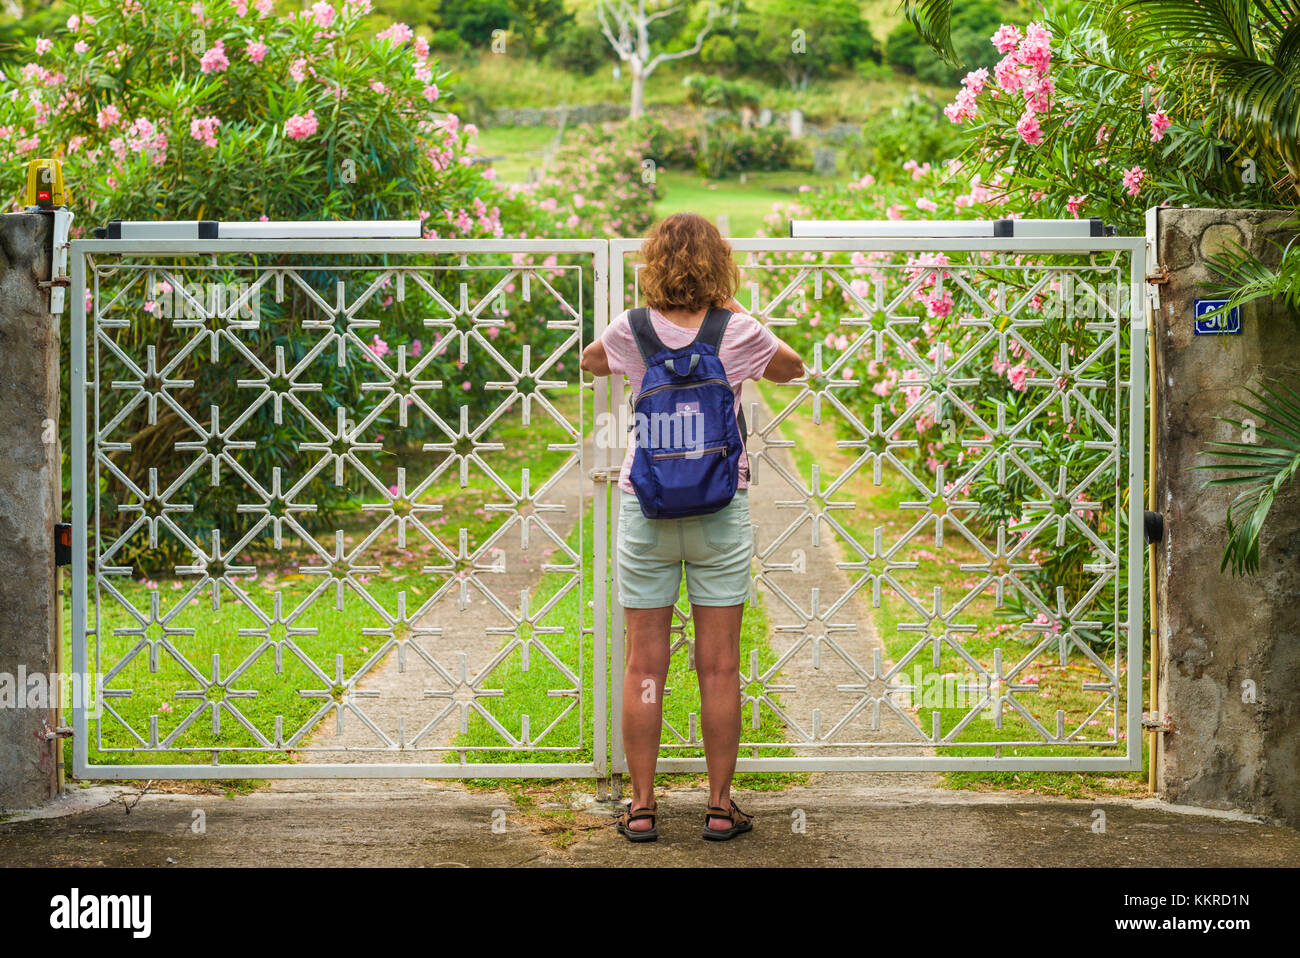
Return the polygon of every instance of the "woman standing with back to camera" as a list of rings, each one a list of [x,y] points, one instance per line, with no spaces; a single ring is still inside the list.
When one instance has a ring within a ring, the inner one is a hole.
[[[801,357],[741,308],[734,298],[740,277],[729,245],[708,219],[682,212],[666,218],[652,230],[643,245],[640,284],[648,308],[625,311],[583,353],[582,368],[596,375],[626,374],[636,403],[637,425],[620,473],[617,558],[619,601],[625,612],[627,650],[622,699],[622,736],[634,794],[618,821],[618,830],[632,842],[654,841],[658,836],[653,782],[661,737],[662,695],[670,659],[670,627],[684,569],[694,625],[695,653],[709,789],[703,838],[723,841],[752,829],[752,819],[731,800],[731,785],[738,754],[741,719],[739,638],[754,546],[747,495],[749,467],[737,421],[742,384],[748,379],[787,382],[804,375]],[[699,428],[643,429],[644,422],[671,422]]]

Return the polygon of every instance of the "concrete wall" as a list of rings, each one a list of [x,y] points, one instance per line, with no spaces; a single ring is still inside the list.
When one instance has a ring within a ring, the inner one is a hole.
[[[37,214],[0,215],[0,634],[0,675],[18,676],[20,670],[47,675],[54,671],[55,619],[53,528],[60,514],[60,468],[58,446],[60,343],[58,317],[48,315],[48,294],[37,285],[49,279],[52,218]],[[30,808],[55,794],[55,747],[38,737],[46,721],[55,726],[53,710],[0,706],[0,809]]]
[[[1225,541],[1225,513],[1233,490],[1201,487],[1214,473],[1192,468],[1209,460],[1200,455],[1207,441],[1244,441],[1243,431],[1216,418],[1248,419],[1232,402],[1251,398],[1245,389],[1281,377],[1300,391],[1300,328],[1281,309],[1256,303],[1244,309],[1240,336],[1194,336],[1193,300],[1210,296],[1196,284],[1215,276],[1203,260],[1233,241],[1277,261],[1266,239],[1282,237],[1279,212],[1164,209],[1157,213],[1157,259],[1170,273],[1153,330],[1158,373],[1157,509],[1166,516],[1166,536],[1157,553],[1162,712],[1177,730],[1160,736],[1157,773],[1160,790],[1169,801],[1219,808],[1236,808],[1300,825],[1300,485],[1293,482],[1274,505],[1262,538],[1260,573],[1242,578],[1218,571]]]

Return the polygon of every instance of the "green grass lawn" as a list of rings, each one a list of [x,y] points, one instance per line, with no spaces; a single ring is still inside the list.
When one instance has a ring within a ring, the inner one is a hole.
[[[1082,682],[1103,680],[1097,668],[1080,653],[1072,650],[1062,668],[1054,651],[1041,653],[1017,680],[1038,687],[1013,694],[1049,732],[1055,730],[1057,708],[1064,710],[1067,732],[1086,722],[1101,700],[1101,693],[1082,690]],[[835,499],[854,501],[856,508],[835,513],[835,517],[858,542],[870,545],[877,527],[883,528],[885,547],[912,526],[919,513],[900,508],[900,502],[917,500],[915,489],[886,469],[880,487],[874,485],[870,468],[864,468],[843,486]],[[895,578],[928,609],[936,586],[943,589],[945,609],[978,582],[981,573],[960,570],[960,564],[981,561],[978,552],[950,529],[946,533],[942,550],[934,545],[932,529],[913,538],[898,559],[917,561],[918,569],[895,571]],[[1054,794],[1137,792],[1145,786],[1145,773],[965,772],[944,774],[948,787],[1028,788]],[[992,665],[994,648],[1001,648],[1007,670],[1035,645],[997,614],[991,585],[955,619],[974,630],[954,636],[967,653],[987,669]],[[812,423],[810,406],[806,402],[781,424],[782,437],[798,441],[792,452],[801,476],[807,477],[815,461],[830,482],[855,460],[854,452],[836,448],[833,420],[828,416],[819,427]],[[926,642],[931,632],[903,627],[924,622],[924,617],[886,585],[872,617],[889,661],[897,662],[919,642]],[[1038,738],[1033,728],[1008,706],[999,730],[991,713],[986,711],[964,728],[957,741],[1023,741]],[[913,712],[918,725],[929,734],[933,715],[938,713],[944,733],[953,728],[979,699],[973,697],[963,704],[922,700]],[[945,647],[935,664],[927,647],[906,668],[909,679],[917,665],[926,673],[970,674],[972,668],[954,651]],[[1034,746],[1019,753],[1038,755],[1119,755],[1124,749],[1111,746]],[[1088,725],[1083,738],[1104,739],[1117,717],[1103,712]],[[759,387],[770,407],[779,411],[791,395],[766,382]],[[960,745],[936,748],[940,755],[991,755],[992,748]],[[1017,753],[1014,746],[1002,750],[1005,758]],[[1123,731],[1124,714],[1117,716]]]
[[[558,142],[559,130],[548,126],[532,127],[498,127],[481,130],[478,139],[481,155],[489,158],[503,181],[507,183],[527,183],[530,171],[542,169],[544,152]]]
[[[662,169],[657,172],[659,198],[655,205],[656,218],[684,211],[696,212],[716,222],[723,213],[730,220],[730,235],[734,237],[754,237],[775,204],[797,201],[802,185],[818,189],[832,182],[810,172],[794,170],[751,172],[743,180],[738,176],[712,180],[693,171]],[[557,142],[558,131],[549,127],[502,127],[480,131],[482,154],[489,157],[505,182],[526,182],[531,171],[542,169],[544,152]]]
[[[806,184],[816,189],[821,180],[811,173],[799,171],[781,171],[750,173],[743,184],[737,176],[713,181],[693,172],[674,170],[662,170],[657,174],[661,198],[655,203],[655,214],[658,219],[677,212],[694,212],[717,222],[720,215],[725,214],[730,221],[730,237],[755,237],[759,229],[766,227],[770,236],[771,226],[764,223],[764,217],[771,213],[776,202],[787,203],[797,200],[799,186]]]

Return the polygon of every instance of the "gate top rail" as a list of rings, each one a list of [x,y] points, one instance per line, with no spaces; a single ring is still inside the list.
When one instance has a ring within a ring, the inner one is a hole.
[[[429,239],[415,240],[326,238],[322,239],[287,239],[145,240],[76,239],[71,242],[71,255],[80,256],[90,253],[121,253],[163,255],[188,255],[198,253],[294,253],[309,252],[357,254],[372,253],[448,254],[553,252],[596,253],[606,249],[608,240],[591,238],[554,240],[538,239]]]

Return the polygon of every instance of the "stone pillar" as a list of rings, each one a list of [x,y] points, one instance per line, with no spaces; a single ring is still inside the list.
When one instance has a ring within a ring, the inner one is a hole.
[[[1257,302],[1243,309],[1241,335],[1194,335],[1194,300],[1212,295],[1197,285],[1216,276],[1204,259],[1236,242],[1275,265],[1281,252],[1268,241],[1291,238],[1278,227],[1287,214],[1274,211],[1164,208],[1155,212],[1157,262],[1170,272],[1153,328],[1157,365],[1157,510],[1165,515],[1165,538],[1156,550],[1161,709],[1175,730],[1158,736],[1157,775],[1161,793],[1172,802],[1216,808],[1234,808],[1300,825],[1300,484],[1293,482],[1276,499],[1261,538],[1259,574],[1239,578],[1219,569],[1226,539],[1225,511],[1235,492],[1229,487],[1202,488],[1216,473],[1193,467],[1211,461],[1201,454],[1208,441],[1252,441],[1219,416],[1240,422],[1251,417],[1233,402],[1253,399],[1245,390],[1279,378],[1300,391],[1300,333],[1295,318],[1271,303]]]
[[[57,599],[54,586],[53,527],[61,515],[61,470],[58,455],[60,340],[58,317],[48,314],[48,293],[37,284],[50,280],[52,217],[40,214],[0,214],[0,433],[4,444],[0,459],[0,809],[31,808],[55,795],[57,743],[47,742],[42,735],[45,723],[55,727],[55,709],[29,707],[29,683],[18,684],[20,675],[49,677],[55,669]]]

